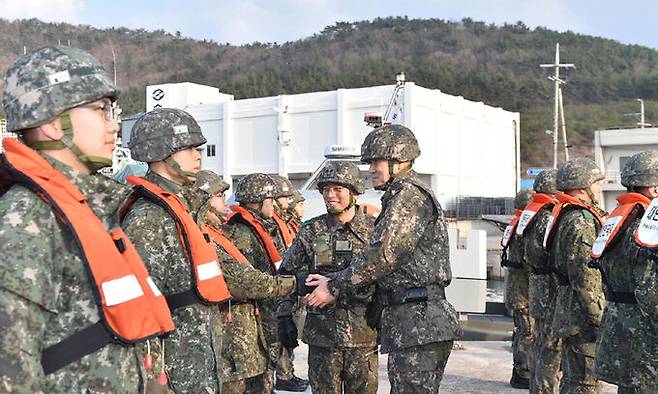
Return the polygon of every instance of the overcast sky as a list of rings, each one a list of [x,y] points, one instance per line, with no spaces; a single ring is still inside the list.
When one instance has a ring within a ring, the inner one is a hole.
[[[627,1],[609,0],[392,0],[375,1],[361,0],[190,0],[181,1],[167,0],[3,0],[1,17],[11,19],[36,17],[43,20],[92,25],[96,27],[125,26],[132,29],[143,28],[148,30],[163,29],[170,32],[180,31],[182,35],[198,39],[211,39],[221,43],[242,44],[256,41],[281,43],[307,37],[338,21],[370,20],[377,17],[406,15],[411,18],[437,18],[458,21],[465,17],[496,24],[513,23],[520,20],[530,27],[542,26],[561,31],[569,30],[579,33],[605,37],[625,43],[643,45],[658,49],[658,37],[656,25],[658,2],[650,0]]]

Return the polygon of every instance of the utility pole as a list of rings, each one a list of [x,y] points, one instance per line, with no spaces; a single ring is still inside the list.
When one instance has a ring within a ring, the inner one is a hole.
[[[555,60],[553,64],[541,64],[540,67],[545,68],[554,68],[554,75],[549,76],[548,79],[554,81],[554,105],[553,128],[553,167],[557,169],[558,155],[558,137],[559,129],[558,122],[560,106],[560,97],[561,93],[560,89],[560,85],[566,83],[564,80],[560,79],[560,68],[575,68],[574,64],[560,64],[559,43],[556,44]],[[566,126],[564,132],[566,137]],[[565,139],[565,148],[566,146],[566,138]]]
[[[565,155],[565,160],[568,161],[569,159],[569,152],[568,150],[569,146],[567,141],[567,137],[566,124],[564,110],[562,90],[560,86],[558,91],[559,97],[559,105],[561,121],[562,136],[564,145]]]

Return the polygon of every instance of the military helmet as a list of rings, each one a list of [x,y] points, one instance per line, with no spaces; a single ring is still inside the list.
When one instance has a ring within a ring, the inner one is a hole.
[[[279,175],[270,175],[270,176],[277,186],[275,194],[275,198],[284,197],[292,197],[294,192],[294,187],[289,179]]]
[[[305,201],[305,197],[303,195],[299,190],[295,190],[293,196],[294,200],[294,204],[296,204],[300,202],[304,202]]]
[[[658,152],[654,151],[643,151],[632,156],[624,166],[621,172],[621,184],[626,187],[637,187],[658,186]]]
[[[199,126],[192,116],[183,110],[170,108],[157,108],[140,117],[135,123],[132,129],[129,143],[132,159],[148,163],[163,160],[175,153],[184,149],[197,147],[207,142]]]
[[[361,148],[361,160],[364,162],[371,162],[375,160],[393,160],[401,162],[415,160],[420,154],[418,142],[412,131],[406,127],[401,125],[386,125],[375,129],[366,136]]]
[[[268,198],[275,198],[277,186],[274,180],[268,175],[261,173],[254,173],[246,176],[241,179],[236,186],[235,200],[240,203],[258,203],[263,201]]]
[[[556,183],[556,179],[557,169],[546,169],[539,173],[535,179],[533,184],[533,188],[535,192],[539,193],[550,194],[555,194],[558,192]]]
[[[200,189],[205,191],[211,195],[215,195],[224,193],[225,191],[229,189],[230,185],[223,180],[221,176],[212,171],[208,170],[202,170],[197,172],[195,178],[195,186]]]
[[[343,186],[348,188],[355,194],[364,194],[364,183],[361,177],[359,168],[354,162],[346,161],[329,161],[319,174],[317,181],[318,188],[321,191],[324,186],[328,184],[334,184]]]
[[[109,77],[100,62],[88,52],[76,48],[57,46],[48,46],[29,53],[21,57],[12,64],[5,75],[3,89],[3,106],[7,119],[7,130],[14,132],[36,127],[50,121],[68,109],[106,97],[116,100],[119,94],[119,90]]]
[[[557,189],[563,191],[577,189],[583,189],[587,188],[598,181],[604,179],[604,175],[595,162],[587,158],[575,158],[564,163],[557,168],[556,179]]]
[[[535,192],[531,189],[526,189],[519,191],[516,195],[514,201],[514,205],[515,209],[523,209],[529,203],[532,198],[532,196]]]

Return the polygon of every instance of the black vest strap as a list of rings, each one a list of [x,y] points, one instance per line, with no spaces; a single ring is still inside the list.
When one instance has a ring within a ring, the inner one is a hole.
[[[109,344],[114,342],[113,338],[105,327],[103,323],[100,321],[70,336],[58,343],[49,347],[42,351],[41,365],[46,375],[54,372],[76,361],[89,354],[93,353]]]

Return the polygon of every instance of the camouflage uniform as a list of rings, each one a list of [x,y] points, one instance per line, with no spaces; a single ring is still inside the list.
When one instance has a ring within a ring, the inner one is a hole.
[[[599,222],[591,212],[578,206],[572,205],[564,210],[558,219],[555,236],[550,249],[555,278],[559,284],[552,326],[555,335],[561,337],[564,361],[560,392],[595,393],[600,392],[600,385],[593,375],[596,342],[604,304],[600,272],[588,265],[591,259],[591,249],[600,226]],[[604,177],[595,163],[588,159],[578,158],[562,164],[558,169],[556,177],[558,190],[585,189]],[[606,214],[595,205],[589,204],[601,217]]]
[[[273,392],[276,366],[279,355],[279,345],[277,335],[277,321],[276,316],[277,298],[258,300],[256,304],[259,310],[268,356],[267,369],[258,385],[263,393]],[[278,273],[271,264],[257,237],[248,225],[239,221],[229,219],[227,234],[234,244],[247,259],[252,263],[253,267],[262,272],[274,276]],[[258,193],[262,190],[268,190],[273,198],[276,186],[270,177],[264,174],[251,174],[240,180],[236,192],[236,200],[241,203],[248,202],[263,202],[241,196],[243,192]],[[244,207],[248,211],[263,224],[278,250],[282,250],[283,246],[277,225],[273,220],[262,215],[261,210]]]
[[[3,257],[0,263],[0,392],[37,392],[60,393],[85,392],[137,392],[143,390],[143,375],[133,347],[111,344],[45,376],[41,363],[42,351],[99,321],[100,315],[81,251],[72,235],[55,216],[51,207],[32,191],[20,185],[13,185],[0,196],[0,248]],[[119,93],[98,61],[89,54],[78,49],[65,47],[45,47],[22,57],[9,68],[4,83],[3,107],[8,118],[8,130],[16,132],[46,123],[70,108],[105,97],[114,97]],[[90,207],[108,231],[117,227],[116,211],[127,195],[126,188],[98,174],[85,175],[46,155],[42,155],[55,169],[59,171],[86,196]],[[59,73],[69,75],[69,80],[56,83],[50,78]]]
[[[196,303],[171,311],[176,328],[175,332],[160,341],[152,341],[151,345],[156,371],[159,371],[160,357],[164,349],[166,370],[169,376],[169,385],[175,392],[198,392],[203,393],[219,391],[219,372],[217,362],[220,358],[221,338],[216,338],[215,331],[217,306]],[[142,256],[150,256],[145,261],[151,277],[164,295],[170,295],[190,290],[194,284],[191,274],[191,264],[182,245],[176,223],[172,217],[164,208],[145,198],[138,198],[130,207],[122,221],[122,227]],[[206,143],[199,127],[191,116],[183,111],[171,109],[156,109],[143,116],[134,125],[130,143],[131,155],[137,160],[149,162],[168,159],[176,151]],[[191,199],[186,188],[149,170],[144,179],[177,196],[194,213],[196,207],[190,205]]]
[[[532,360],[532,344],[531,340],[534,327],[534,323],[528,312],[528,297],[529,277],[528,268],[524,261],[524,240],[513,233],[505,252],[507,259],[506,264],[507,272],[505,294],[506,307],[513,311],[514,329],[512,348],[513,352],[513,376],[510,384],[514,387],[527,388],[529,383]],[[532,191],[524,190],[517,193],[515,200],[515,208],[519,210],[523,209],[531,199]]]
[[[551,215],[552,204],[547,204],[538,211],[534,220],[524,231],[524,260],[530,270],[528,295],[529,301],[529,317],[534,320],[534,329],[532,341],[534,357],[534,371],[530,391],[534,393],[556,393],[558,388],[558,373],[560,368],[561,350],[561,339],[553,334],[551,329],[557,288],[557,283],[553,277],[547,263],[547,255],[543,246],[544,234]],[[533,187],[536,193],[551,195],[557,193],[555,181],[556,170],[544,170],[535,180]]]
[[[328,284],[333,295],[338,296],[352,287],[376,283],[385,306],[381,317],[381,353],[389,353],[388,365],[389,379],[393,393],[437,393],[452,346],[453,340],[462,334],[455,310],[445,298],[444,289],[451,281],[451,274],[447,231],[442,210],[431,189],[421,181],[415,172],[410,169],[406,172],[394,174],[386,186],[386,191],[382,197],[382,210],[376,222],[369,244],[360,255],[355,258],[347,269],[339,272]],[[362,147],[362,160],[367,161],[382,159],[392,161],[410,161],[419,156],[420,152],[415,136],[407,127],[393,125],[375,129],[366,138]]]
[[[651,356],[648,360],[651,366],[651,371],[656,375],[658,370],[658,259],[655,255],[649,259],[648,270],[645,276],[635,290],[635,296],[642,314],[647,320],[648,324],[640,330],[637,340],[645,343],[647,348],[652,348]],[[658,394],[658,375],[655,382],[654,394]]]
[[[640,250],[634,239],[636,230],[644,212],[637,204],[635,209],[628,218],[629,223],[624,231],[620,230],[615,239],[597,262],[602,275],[607,302],[603,314],[599,338],[597,342],[595,374],[599,379],[615,384],[619,387],[619,393],[647,393],[654,387],[656,376],[656,363],[650,360],[658,358],[658,349],[654,341],[644,340],[645,336],[636,334],[644,332],[648,333],[653,331],[650,319],[641,313],[641,309],[635,300],[634,290],[651,274],[652,262]],[[658,153],[646,151],[632,156],[623,169],[621,175],[622,184],[628,188],[658,185]]]
[[[341,393],[344,387],[345,393],[376,393],[378,384],[377,332],[366,323],[366,309],[374,294],[375,286],[367,286],[356,291],[351,291],[341,295],[336,304],[324,309],[309,307],[303,331],[303,341],[309,345],[309,376],[312,389],[315,393]],[[280,272],[297,275],[298,281],[304,281],[309,273],[329,274],[346,268],[354,256],[360,254],[367,244],[374,226],[374,219],[356,207],[354,217],[343,225],[334,215],[324,214],[307,221],[284,257]],[[363,187],[357,166],[352,163],[333,163],[320,174],[318,183],[320,187],[329,184],[341,185],[353,189],[352,194],[363,194]],[[291,316],[296,299],[289,297],[279,303],[278,316]]]

